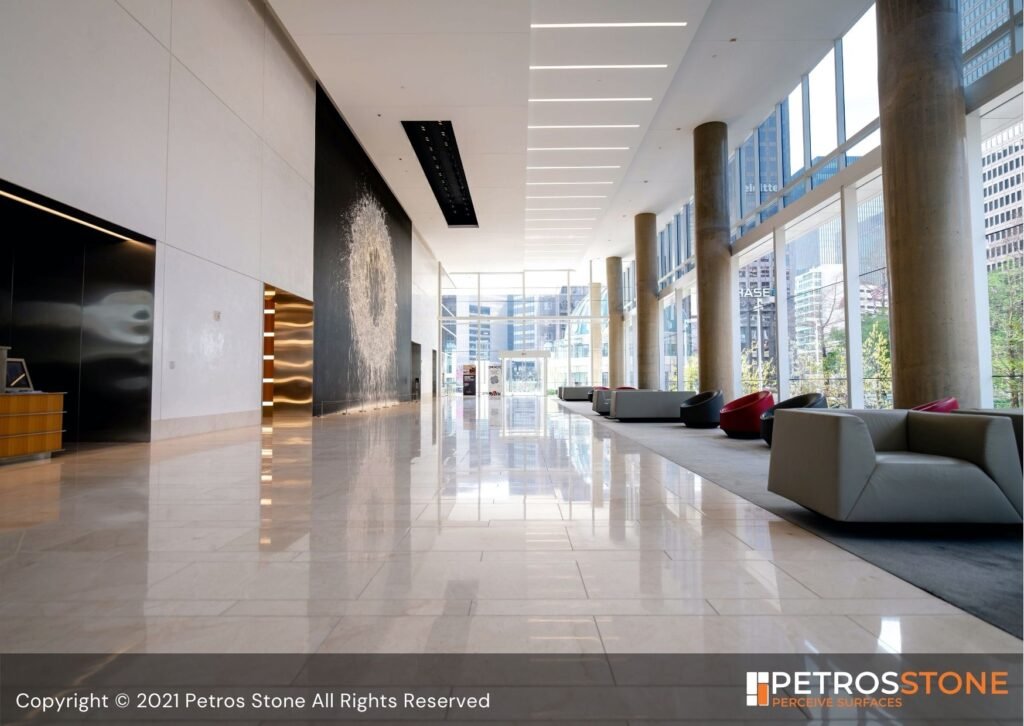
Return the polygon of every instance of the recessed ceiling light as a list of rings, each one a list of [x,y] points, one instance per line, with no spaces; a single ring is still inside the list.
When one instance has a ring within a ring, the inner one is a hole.
[[[609,64],[607,65],[545,65],[529,66],[530,70],[593,70],[616,69],[664,69],[669,66],[666,64]]]
[[[622,167],[619,165],[578,165],[574,166],[527,166],[526,170],[558,170],[581,169],[618,169]]]
[[[528,147],[526,151],[614,151],[622,151],[629,150],[629,146],[615,147],[598,147]]]
[[[553,181],[549,182],[526,182],[527,186],[539,186],[562,185],[610,185],[614,183],[611,181]]]
[[[545,129],[612,129],[639,128],[639,124],[573,124],[569,125],[528,125],[528,129],[532,130]]]
[[[530,27],[533,29],[553,29],[576,28],[627,28],[650,27],[683,27],[687,26],[687,22],[677,21],[671,22],[591,22],[569,23],[532,23]]]
[[[648,102],[654,99],[651,97],[578,97],[564,98],[534,98],[528,99],[529,102],[538,103],[585,102],[583,103],[598,102]]]
[[[607,198],[607,195],[541,195],[537,196],[527,196],[526,199],[602,199]]]

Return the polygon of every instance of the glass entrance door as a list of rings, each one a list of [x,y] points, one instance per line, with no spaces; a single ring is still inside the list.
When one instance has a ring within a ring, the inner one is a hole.
[[[503,374],[505,386],[506,395],[543,395],[545,382],[544,358],[505,358],[503,368]]]

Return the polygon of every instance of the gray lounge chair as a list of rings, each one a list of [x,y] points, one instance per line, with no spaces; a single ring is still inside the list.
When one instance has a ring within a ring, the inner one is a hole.
[[[902,410],[883,411],[790,409],[776,411],[767,489],[831,519],[854,522],[1017,523],[1022,522],[1022,482],[1012,424],[1008,418],[982,415],[955,415]]]

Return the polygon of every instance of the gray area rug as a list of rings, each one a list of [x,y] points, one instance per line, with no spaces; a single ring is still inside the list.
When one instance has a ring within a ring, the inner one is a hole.
[[[689,429],[678,423],[621,423],[592,413],[589,402],[559,402],[562,406],[639,443],[662,456],[924,590],[1020,638],[1024,605],[1024,577],[1022,573],[1022,531],[1019,525],[924,525],[840,523],[823,517],[766,490],[770,451],[762,440],[731,440],[718,429],[707,430]]]

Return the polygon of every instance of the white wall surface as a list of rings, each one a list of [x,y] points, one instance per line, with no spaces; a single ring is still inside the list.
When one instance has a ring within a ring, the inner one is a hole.
[[[438,290],[438,262],[414,226],[412,237],[412,341],[421,344],[421,369],[420,374],[421,398],[426,399],[430,398],[432,390],[432,373],[431,350],[439,350],[437,312],[439,307]]]
[[[259,1],[240,0],[3,0],[0,4],[0,177],[158,240],[154,350],[153,437],[195,432],[259,420],[262,281],[313,299],[313,184],[315,116],[315,85]]]

